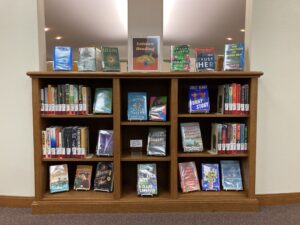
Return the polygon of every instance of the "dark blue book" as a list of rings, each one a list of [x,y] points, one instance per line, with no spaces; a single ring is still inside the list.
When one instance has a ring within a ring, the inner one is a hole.
[[[202,85],[200,86],[190,86],[189,89],[189,113],[207,113],[210,111],[210,107],[209,94],[207,85]]]
[[[197,48],[195,49],[196,55],[196,70],[199,71],[214,71],[215,69],[215,53],[214,55],[215,49],[213,48]]]
[[[201,182],[202,186],[202,190],[207,191],[211,190],[216,191],[220,191],[220,180],[219,169],[219,165],[217,164],[210,164],[202,163],[202,178]]]
[[[227,44],[225,45],[224,62],[224,70],[227,71],[240,71],[244,70],[244,44],[242,43],[239,43],[235,44]]]
[[[56,46],[54,47],[53,56],[53,70],[56,71],[72,71],[72,49],[71,47],[63,46]]]
[[[221,160],[220,162],[221,168],[222,182],[222,186],[223,190],[243,190],[243,186],[241,174],[240,165],[238,160]]]
[[[128,117],[128,120],[147,120],[147,96],[146,92],[129,92],[128,95],[128,109],[127,113]]]

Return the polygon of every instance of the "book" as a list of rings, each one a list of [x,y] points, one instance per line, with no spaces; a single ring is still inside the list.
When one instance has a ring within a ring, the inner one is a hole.
[[[92,167],[91,165],[77,165],[75,178],[74,183],[74,190],[86,190],[84,191],[90,190],[91,185]]]
[[[112,192],[113,191],[114,175],[114,171],[113,162],[98,162],[97,166],[96,171],[94,182],[94,191]]]
[[[202,190],[207,191],[212,190],[216,191],[220,191],[220,181],[219,168],[219,164],[215,163],[211,164],[212,163],[203,163],[201,164],[202,170],[202,177],[201,182],[202,186]]]
[[[149,120],[156,121],[166,121],[167,113],[167,96],[151,96],[150,99],[149,116]]]
[[[180,183],[182,191],[183,192],[189,192],[196,191],[200,191],[199,179],[198,178],[197,171],[196,167],[195,162],[181,162],[183,163],[178,163],[179,169]]]
[[[112,88],[96,88],[95,93],[95,97],[93,107],[93,113],[97,114],[98,113],[106,113],[111,114],[112,112]]]
[[[187,123],[181,123],[180,125],[181,129],[181,133],[183,149],[184,152],[199,152],[203,151],[203,145],[200,127],[199,123],[195,122],[189,122]]]
[[[99,156],[113,156],[113,130],[99,130],[98,135],[98,139],[96,151],[96,155]]]
[[[216,65],[216,71],[222,71],[224,66],[223,63],[224,65],[224,55],[219,55],[217,56]]]
[[[137,195],[142,196],[150,196],[157,195],[158,193],[157,183],[157,179],[156,164],[154,163],[152,164],[137,164]]]
[[[224,114],[225,106],[225,85],[218,85],[218,90],[217,105],[217,113]]]
[[[171,71],[182,71],[189,72],[190,70],[190,46],[188,45],[172,45],[171,48]]]
[[[189,113],[208,113],[210,110],[210,105],[209,94],[207,85],[202,85],[198,86],[189,86]]]
[[[78,71],[100,71],[101,69],[101,52],[98,48],[94,47],[82,47],[84,48],[79,48],[79,54],[78,67]]]
[[[69,185],[68,170],[68,166],[67,164],[64,164],[60,165],[53,165],[49,166],[49,178],[50,180],[49,185],[50,193],[54,193],[59,192],[69,191]]]
[[[128,109],[127,114],[128,120],[147,120],[147,96],[146,92],[128,92]]]
[[[234,190],[238,191],[239,190],[243,190],[243,186],[241,174],[240,165],[238,160],[221,160],[220,163],[221,167],[222,185],[223,190]]]
[[[72,48],[67,46],[56,46],[54,47],[53,56],[53,70],[56,71],[72,71]]]
[[[166,156],[166,137],[167,139],[166,132],[166,128],[149,128],[148,140],[147,151],[147,155],[154,156]]]
[[[159,71],[161,66],[160,45],[161,45],[160,40],[160,36],[133,36],[129,37],[129,49],[128,53],[129,53],[128,59],[129,65],[129,71]]]
[[[239,43],[235,44],[227,44],[225,45],[224,62],[224,70],[227,71],[236,71],[234,70],[240,71],[244,70],[244,44],[242,43]]]
[[[120,64],[119,53],[118,48],[112,47],[103,47],[101,48],[102,58],[102,65],[103,71],[114,71],[119,72],[120,70]]]
[[[213,48],[195,48],[196,58],[196,70],[199,71],[214,71],[215,69],[215,49]]]

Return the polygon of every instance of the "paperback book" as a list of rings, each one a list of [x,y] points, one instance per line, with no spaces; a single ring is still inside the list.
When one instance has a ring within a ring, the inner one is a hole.
[[[99,156],[113,156],[113,130],[99,130],[98,135],[98,139],[96,151],[96,155]]]
[[[215,49],[213,48],[197,48],[195,49],[196,57],[196,70],[199,71],[214,71],[215,69]]]
[[[97,165],[95,178],[94,181],[94,191],[112,192],[113,191],[113,187],[114,173],[113,162],[99,162]]]
[[[142,196],[153,196],[158,194],[157,181],[157,175],[156,168],[156,164],[152,163],[154,164],[138,164],[137,167],[138,174],[137,181],[137,195]]]
[[[149,116],[149,120],[156,121],[166,121],[167,111],[167,96],[162,96],[154,97],[156,96],[151,96],[150,99]]]
[[[72,49],[71,47],[63,46],[56,46],[54,47],[53,56],[53,70],[56,71],[72,71]]]
[[[128,120],[147,120],[147,96],[146,92],[128,92],[128,113],[127,111]]]
[[[116,72],[120,71],[120,64],[119,53],[118,48],[110,47],[102,47],[101,51],[102,53],[102,65],[103,71],[116,71]]]
[[[74,183],[74,190],[86,190],[84,191],[90,190],[91,184],[92,166],[88,165],[77,165],[76,173]]]
[[[190,46],[188,45],[172,45],[171,48],[171,71],[182,71],[189,72],[190,70]]]
[[[96,88],[95,93],[95,98],[93,108],[93,113],[97,114],[104,113],[111,114],[112,112],[112,88]]]
[[[148,140],[147,151],[147,155],[154,156],[166,156],[166,128],[149,128]]]
[[[220,181],[219,168],[219,164],[215,163],[216,164],[212,164],[202,163],[202,181],[201,179],[202,186],[202,190],[207,191],[211,191],[209,190],[216,191],[220,191]]]
[[[68,166],[67,164],[64,164],[60,165],[51,165],[49,168],[49,173],[50,183],[49,185],[50,193],[54,193],[59,192],[69,191],[69,187],[68,170]]]
[[[187,123],[180,123],[182,140],[183,150],[185,152],[199,152],[203,151],[203,145],[200,127],[199,123],[195,122],[191,122]]]
[[[243,43],[240,43],[236,44],[227,44],[225,45],[224,64],[224,70],[227,71],[242,71],[244,68],[244,45]]]
[[[200,86],[190,86],[189,89],[189,113],[209,113],[210,109],[210,105],[209,94],[207,85],[202,85]]]
[[[243,186],[241,174],[240,165],[238,160],[221,160],[220,162],[221,168],[222,182],[222,186],[223,190],[237,190],[235,191],[243,190]]]
[[[101,52],[98,48],[92,47],[86,47],[82,48],[79,48],[79,54],[78,67],[78,71],[100,71],[101,69]]]
[[[177,164],[179,165],[179,169],[180,181],[182,192],[189,192],[196,191],[200,191],[200,188],[198,176],[196,167],[195,162],[184,162]]]

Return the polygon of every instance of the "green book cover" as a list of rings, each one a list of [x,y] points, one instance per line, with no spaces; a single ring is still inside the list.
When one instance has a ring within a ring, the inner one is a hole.
[[[190,68],[190,46],[188,45],[172,45],[171,48],[171,71],[184,71],[189,72]]]
[[[102,47],[102,63],[103,71],[120,71],[120,64],[118,48],[108,47]]]
[[[112,113],[112,88],[96,88],[95,93],[95,97],[93,109],[93,113]]]

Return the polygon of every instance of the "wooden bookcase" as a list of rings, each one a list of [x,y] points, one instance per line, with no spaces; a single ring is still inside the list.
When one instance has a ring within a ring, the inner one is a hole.
[[[262,72],[225,72],[155,73],[135,73],[91,72],[87,73],[73,72],[27,72],[32,81],[33,123],[34,131],[35,200],[32,205],[32,213],[109,212],[161,212],[184,211],[254,211],[258,209],[258,202],[255,196],[256,129],[257,99],[257,84]],[[48,84],[67,84],[85,84],[91,87],[93,93],[96,87],[113,87],[113,115],[40,115],[40,89]],[[97,137],[97,131],[102,128],[114,130],[114,157],[96,157],[89,159],[43,159],[41,148],[41,131],[51,125],[61,125],[65,126],[76,125],[88,126],[90,130],[90,150],[94,153]],[[240,159],[244,186],[244,191],[233,191],[181,193],[179,185],[178,172],[178,162],[195,161],[198,168],[201,162],[218,162],[223,159]],[[248,153],[233,155],[213,155],[206,153],[182,153],[180,129],[179,124],[185,121],[191,121],[200,122],[204,148],[209,150],[210,144],[211,122],[243,122],[247,124],[249,129],[248,142]],[[145,91],[150,95],[168,95],[168,100],[167,122],[128,122],[126,116],[128,91]],[[93,175],[98,161],[114,161],[114,191],[110,193],[87,191],[76,192],[72,190],[76,165],[83,164],[93,165]],[[231,82],[246,83],[250,85],[250,115],[226,115],[216,114],[216,107],[217,85]],[[152,157],[144,155],[140,157],[132,156],[129,152],[129,139],[137,137],[146,141],[149,126],[162,126],[167,128],[167,157]],[[137,163],[152,162],[157,163],[158,189],[159,195],[155,197],[138,197],[136,191]],[[211,108],[211,114],[188,114],[188,85],[207,84],[209,89]],[[70,192],[49,194],[49,165],[59,164],[67,163],[69,167]]]

